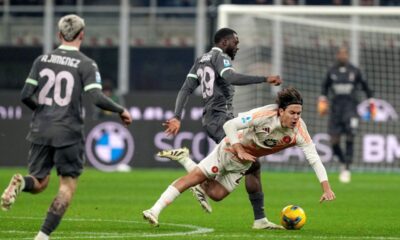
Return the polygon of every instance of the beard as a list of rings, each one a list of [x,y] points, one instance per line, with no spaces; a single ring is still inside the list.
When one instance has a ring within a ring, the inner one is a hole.
[[[234,60],[235,56],[234,50],[232,49],[228,49],[227,48],[226,53],[231,59],[232,60]]]

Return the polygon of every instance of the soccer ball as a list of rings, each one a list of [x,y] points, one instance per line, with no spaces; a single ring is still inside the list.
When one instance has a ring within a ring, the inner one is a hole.
[[[281,212],[281,225],[285,228],[289,230],[297,230],[302,228],[306,222],[306,215],[304,211],[301,207],[293,205],[289,205],[285,207],[284,207]]]

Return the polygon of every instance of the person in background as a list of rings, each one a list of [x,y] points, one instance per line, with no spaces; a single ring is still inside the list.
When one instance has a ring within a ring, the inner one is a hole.
[[[371,118],[376,114],[376,110],[372,96],[372,92],[362,75],[361,70],[349,62],[349,56],[348,49],[344,47],[340,47],[336,54],[336,61],[334,65],[330,67],[323,82],[321,94],[318,101],[318,111],[321,116],[327,115],[330,107],[330,114],[328,128],[328,133],[330,134],[333,153],[339,160],[341,164],[341,170],[339,176],[339,180],[344,183],[349,183],[351,179],[350,167],[353,159],[354,145],[354,139],[358,125],[358,118],[357,109],[358,101],[356,97],[356,92],[361,88],[365,93],[370,102],[370,107],[369,107]],[[343,135],[345,136],[345,151],[342,150],[340,142]]]

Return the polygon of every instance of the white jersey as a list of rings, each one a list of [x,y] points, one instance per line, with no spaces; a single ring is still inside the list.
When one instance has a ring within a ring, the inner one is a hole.
[[[257,157],[264,156],[278,152],[288,147],[297,146],[301,148],[310,164],[320,160],[303,119],[300,120],[294,129],[283,127],[277,114],[278,112],[278,107],[275,103],[271,105],[268,105],[239,114],[237,118],[232,120],[232,122],[235,126],[235,132],[226,132],[227,136],[224,140],[224,151],[232,152],[231,145],[240,142],[247,152]],[[238,129],[241,129],[238,134],[237,131]]]
[[[254,156],[259,157],[275,153],[289,147],[296,146],[300,147],[303,151],[308,161],[313,168],[320,182],[327,180],[327,175],[304,122],[301,118],[296,127],[294,129],[282,127],[278,114],[278,106],[274,104],[258,108],[239,114],[239,116],[227,122],[224,127],[227,136],[222,142],[218,144],[214,151],[199,163],[198,166],[208,178],[213,178],[222,184],[229,192],[233,191],[238,184],[241,178],[250,167],[252,162],[239,159],[231,146],[236,143],[241,143],[246,151]]]

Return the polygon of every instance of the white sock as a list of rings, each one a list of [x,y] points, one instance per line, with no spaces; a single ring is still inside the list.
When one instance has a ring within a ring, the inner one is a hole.
[[[39,232],[35,238],[35,240],[49,240],[49,236],[41,231],[39,231]]]
[[[192,171],[197,165],[191,158],[187,157],[179,160],[178,161],[186,170],[188,172]]]
[[[153,206],[151,209],[152,213],[153,212],[157,217],[163,209],[170,204],[181,194],[174,186],[170,185],[162,194],[155,204]]]

